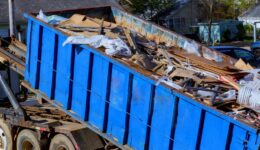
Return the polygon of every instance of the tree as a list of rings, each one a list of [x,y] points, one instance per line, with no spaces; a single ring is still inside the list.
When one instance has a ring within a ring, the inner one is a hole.
[[[211,41],[211,33],[212,25],[213,21],[227,19],[237,19],[238,16],[243,12],[247,10],[255,4],[256,0],[200,0],[200,4],[201,3],[203,7],[203,11],[206,17],[208,28],[208,33],[209,31],[208,38],[208,44],[215,41]]]
[[[214,9],[217,5],[216,0],[200,0],[201,5],[202,3],[203,9],[204,10],[202,10],[206,16],[207,20],[208,30],[208,44],[212,43],[211,42],[211,31],[213,20],[215,15],[213,14],[215,13]]]
[[[225,6],[225,15],[226,13],[225,19],[237,19],[237,17],[250,8],[254,5],[255,5],[256,1],[257,0],[220,0],[220,3]]]
[[[132,12],[138,14],[144,18],[147,19],[149,19],[156,15],[157,13],[170,7],[171,5],[172,7],[172,0],[120,0],[120,4],[126,6]]]

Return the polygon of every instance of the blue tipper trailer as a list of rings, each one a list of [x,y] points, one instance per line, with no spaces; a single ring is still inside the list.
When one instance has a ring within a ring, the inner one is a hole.
[[[38,19],[33,15],[24,14],[28,21],[25,81],[29,83],[32,88],[38,90],[44,95],[53,101],[55,105],[77,120],[79,120],[89,128],[103,137],[115,143],[121,148],[126,149],[135,149],[139,150],[146,149],[154,150],[165,149],[187,150],[194,149],[230,149],[234,150],[245,149],[255,150],[259,149],[260,140],[259,129],[236,120],[228,116],[223,112],[192,99],[188,96],[162,83],[157,86],[152,74],[145,71],[141,71],[124,62],[109,56],[100,50],[86,45],[71,45],[61,46],[69,35]],[[117,8],[111,7],[103,7],[101,8],[90,8],[82,10],[74,10],[59,12],[56,13],[67,17],[75,13],[79,13],[102,18],[108,19],[138,32],[142,32],[147,35],[164,38],[182,48],[185,42],[190,40],[136,17]],[[205,51],[211,52],[204,47]]]

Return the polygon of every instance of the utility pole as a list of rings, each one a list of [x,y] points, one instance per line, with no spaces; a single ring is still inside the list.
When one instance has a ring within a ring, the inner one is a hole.
[[[9,15],[9,24],[10,36],[11,38],[14,34],[14,20],[13,11],[14,13],[13,8],[13,0],[8,0]]]

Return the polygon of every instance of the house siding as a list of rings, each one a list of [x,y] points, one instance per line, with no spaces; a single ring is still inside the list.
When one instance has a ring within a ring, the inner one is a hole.
[[[187,34],[191,32],[191,26],[197,25],[197,23],[203,19],[201,12],[202,11],[198,11],[200,8],[199,1],[197,0],[191,0],[185,4],[176,11],[173,11],[166,17],[162,19],[165,20],[166,24],[167,27],[170,28],[170,29],[182,34]]]

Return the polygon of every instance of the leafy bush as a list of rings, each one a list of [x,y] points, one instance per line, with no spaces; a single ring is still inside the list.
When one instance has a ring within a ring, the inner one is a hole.
[[[244,29],[246,34],[251,34],[253,31],[253,26],[250,24],[246,24],[245,26],[244,24]]]
[[[243,24],[239,24],[238,26],[237,24],[237,29],[238,31],[235,38],[239,40],[243,40],[246,35],[246,32]]]
[[[231,40],[231,36],[230,38],[231,34],[231,31],[228,29],[224,31],[222,35],[222,41],[225,41],[226,42]]]

